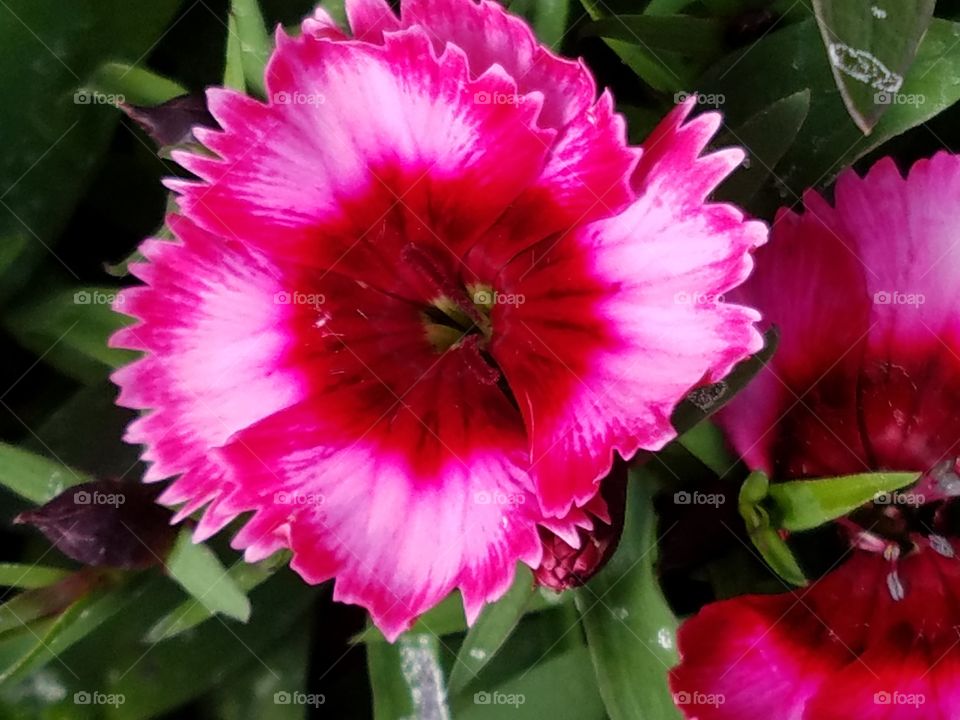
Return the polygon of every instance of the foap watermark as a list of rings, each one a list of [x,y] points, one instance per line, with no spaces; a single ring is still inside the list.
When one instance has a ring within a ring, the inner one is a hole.
[[[885,91],[880,91],[874,94],[874,102],[876,105],[893,106],[911,106],[918,107],[926,104],[926,96],[922,94],[913,94]]]
[[[109,706],[117,708],[125,704],[126,699],[124,694],[116,693],[105,693],[97,691],[77,691],[72,698],[75,705],[96,706]]]
[[[274,303],[278,305],[297,305],[308,306],[318,308],[326,302],[325,295],[318,293],[310,293],[281,291],[274,294]]]
[[[274,705],[285,705],[306,706],[316,708],[324,704],[326,700],[325,695],[300,692],[277,691],[274,695]]]
[[[474,502],[479,505],[520,505],[526,503],[526,496],[522,493],[507,493],[497,490],[493,491],[479,491],[474,494]]]
[[[925,704],[926,700],[925,695],[920,693],[905,693],[897,691],[891,692],[881,691],[874,694],[874,704],[879,705],[902,706],[910,706],[917,708]]]
[[[873,502],[877,505],[900,505],[914,507],[918,507],[926,504],[926,499],[925,495],[921,493],[903,492],[878,492],[874,497]]]
[[[725,704],[725,695],[720,693],[705,693],[697,691],[692,692],[684,691],[680,691],[673,694],[674,703],[679,707],[687,706],[700,707],[706,706],[718,708]]]
[[[680,91],[674,94],[674,103],[680,104],[686,101],[690,98],[695,98],[695,102],[699,105],[707,107],[719,108],[726,103],[726,98],[724,94],[718,93],[702,93],[694,92]]]
[[[490,92],[486,91],[479,91],[474,94],[474,103],[482,105],[520,105],[527,101],[527,96],[519,93]]]
[[[503,293],[496,291],[482,289],[474,292],[473,297],[474,304],[479,306],[492,307],[496,305],[501,305],[517,306],[525,304],[525,295],[521,294]]]
[[[73,100],[74,104],[79,105],[107,105],[115,107],[124,104],[126,101],[124,94],[108,93],[104,93],[99,91],[84,89],[79,89],[74,93]]]
[[[107,506],[118,507],[124,505],[126,501],[126,497],[120,493],[105,493],[97,491],[92,491],[80,490],[75,492],[73,497],[75,505],[88,506]]]
[[[723,294],[713,293],[679,291],[674,296],[674,303],[678,305],[711,306],[723,303],[725,299]]]
[[[275,492],[274,499],[275,504],[280,505],[305,506],[319,506],[325,504],[325,496],[320,493],[288,492],[283,491]]]
[[[690,492],[686,491],[679,491],[674,494],[674,503],[677,505],[685,505],[708,506],[719,507],[727,501],[725,495],[718,493],[705,493],[697,491]]]
[[[280,91],[272,95],[272,99],[276,104],[285,105],[323,105],[326,101],[325,95],[321,93],[307,93],[296,91],[291,92],[287,91]]]
[[[118,293],[95,290],[82,290],[74,293],[73,300],[74,304],[81,305],[105,305],[122,304],[124,301],[124,297]]]
[[[881,290],[874,293],[873,300],[875,305],[883,305],[908,306],[918,308],[925,304],[925,295],[921,293],[912,293],[893,290]]]
[[[525,703],[526,699],[524,694],[520,693],[506,693],[498,691],[491,692],[481,691],[474,694],[474,704],[479,705],[487,705],[510,706],[518,708]]]

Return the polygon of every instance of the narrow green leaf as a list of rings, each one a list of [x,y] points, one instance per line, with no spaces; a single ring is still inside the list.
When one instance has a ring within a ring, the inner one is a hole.
[[[266,90],[264,78],[266,65],[273,48],[273,43],[267,31],[258,0],[231,0],[231,15],[235,19],[236,33],[239,42],[246,87],[254,94],[264,97]]]
[[[657,521],[652,498],[658,484],[654,470],[642,469],[629,485],[626,521],[621,544],[608,565],[587,586],[576,591],[576,601],[580,612],[602,697],[612,720],[631,720],[648,717],[669,720],[682,718],[674,704],[667,680],[668,671],[678,660],[675,644],[677,621],[663,597],[655,570],[657,555]]]
[[[26,499],[38,504],[46,503],[71,486],[92,481],[93,479],[61,463],[8,444],[0,443],[0,484]]]
[[[193,543],[190,532],[185,530],[179,535],[175,545],[167,561],[167,571],[196,601],[210,612],[223,614],[243,622],[247,622],[251,612],[250,601],[221,563],[214,552],[207,545]]]
[[[689,452],[719,477],[723,476],[737,465],[737,459],[728,448],[723,434],[716,425],[708,421],[703,421],[679,437],[678,442]]]
[[[235,14],[229,14],[228,21],[227,43],[225,57],[224,86],[246,93],[246,84],[243,65],[244,61],[242,48]]]
[[[23,233],[15,233],[0,239],[0,277],[9,270],[28,244],[30,239],[29,236]]]
[[[444,685],[439,642],[436,636],[428,633],[408,632],[400,636],[395,644],[374,643],[367,646],[368,667],[373,694],[374,720],[393,720],[404,717],[417,718],[450,718]]]
[[[691,58],[706,59],[716,57],[724,50],[724,27],[720,21],[707,18],[698,18],[687,15],[619,15],[598,19],[586,26],[582,32],[586,35],[621,41],[631,45],[637,45],[649,51],[657,52],[661,51],[677,53]]]
[[[215,613],[205,605],[188,599],[153,625],[144,637],[144,641],[151,644],[170,639],[186,631],[194,628],[213,617]],[[279,553],[273,557],[256,564],[238,563],[228,570],[229,577],[242,592],[247,593],[266,581],[290,559],[287,553]]]
[[[738,500],[739,511],[746,524],[750,539],[762,557],[774,572],[786,581],[797,586],[807,585],[806,577],[789,547],[776,528],[771,526],[770,517],[763,504],[768,495],[771,484],[766,474],[760,471],[755,471],[748,476],[741,488]]]
[[[670,53],[662,51],[658,53],[639,44],[630,43],[619,40],[605,38],[604,42],[642,79],[653,88],[665,92],[678,93],[691,86],[691,80],[695,75],[695,71],[685,71],[679,58]],[[606,5],[600,0],[581,0],[581,4],[593,20],[598,21],[607,18],[612,19],[616,16],[609,13]]]
[[[869,134],[884,113],[896,102],[906,74],[913,62],[921,41],[933,17],[936,0],[813,0],[815,14],[831,64],[832,71],[844,102],[852,118],[865,134]]]
[[[774,572],[788,583],[800,587],[806,586],[808,582],[804,573],[786,542],[775,529],[769,526],[763,526],[750,532],[751,540],[763,558]]]
[[[27,676],[50,662],[105,623],[118,612],[138,597],[144,586],[144,582],[131,585],[94,591],[76,601],[56,617],[41,624],[41,629],[32,626],[30,632],[34,640],[27,652],[10,665],[0,669],[0,684]]]
[[[775,102],[742,124],[724,133],[717,145],[733,144],[742,147],[748,154],[742,167],[723,183],[716,194],[718,198],[744,206],[750,202],[763,185],[775,176],[775,168],[794,142],[809,112],[811,92],[805,89]]]
[[[863,505],[889,493],[903,488],[919,479],[921,473],[866,473],[854,475],[776,483],[769,485],[769,499],[774,503],[770,510],[772,523],[776,526],[792,531],[808,530],[844,516]]]
[[[4,327],[24,346],[42,357],[44,361],[81,382],[94,382],[104,379],[110,369],[120,367],[138,356],[134,352],[109,348],[106,342],[116,330],[133,323],[132,319],[113,311],[111,306],[117,296],[116,288],[86,287],[54,292],[13,309],[3,320]]]
[[[90,79],[84,85],[85,89],[121,98],[120,103],[147,106],[158,105],[187,93],[186,88],[174,81],[138,65],[116,62],[109,62],[100,66]]]
[[[486,607],[468,632],[458,653],[456,663],[450,676],[448,685],[451,693],[458,693],[474,679],[499,650],[521,620],[535,593],[532,573],[524,566],[520,566],[513,584],[507,594],[497,602]]]
[[[57,583],[69,575],[70,571],[64,569],[46,566],[11,563],[0,563],[0,587],[10,587],[22,589],[29,589],[42,588]]]
[[[591,673],[589,652],[580,644],[571,649],[538,659],[517,675],[502,683],[476,692],[471,696],[459,699],[454,708],[453,718],[460,720],[606,720],[603,703]]]
[[[531,23],[538,39],[544,44],[558,50],[567,28],[569,16],[570,4],[567,0],[513,0],[509,4],[510,11],[523,16]]]

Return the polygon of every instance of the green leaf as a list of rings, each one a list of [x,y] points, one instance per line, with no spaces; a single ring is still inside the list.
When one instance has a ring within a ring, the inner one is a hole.
[[[770,509],[771,521],[774,525],[792,531],[800,531],[815,528],[847,514],[878,497],[903,488],[919,479],[921,473],[866,473],[854,475],[776,483],[770,485],[768,496],[773,505]]]
[[[250,601],[221,563],[214,552],[207,545],[193,543],[190,532],[186,530],[179,535],[166,564],[168,572],[196,601],[210,612],[223,614],[243,622],[248,622],[251,611]]]
[[[500,649],[519,623],[535,594],[535,589],[532,574],[526,567],[520,566],[513,584],[507,594],[497,602],[484,608],[474,625],[470,628],[458,653],[456,663],[449,679],[449,691],[454,694],[459,692],[474,679]]]
[[[407,632],[400,636],[395,644],[383,643],[374,643],[367,646],[368,667],[373,694],[374,720],[393,720],[404,717],[417,718],[446,718],[450,716],[444,684],[439,641],[435,635],[418,632]]]
[[[265,68],[273,49],[273,43],[267,31],[258,0],[231,0],[231,15],[235,22],[235,28],[240,47],[245,85],[251,93],[264,97],[266,93],[265,80]]]
[[[677,441],[689,452],[719,477],[723,476],[737,465],[737,459],[728,449],[724,435],[717,426],[708,421],[703,421],[679,437]]]
[[[694,71],[685,71],[680,58],[664,51],[656,52],[639,44],[625,42],[621,40],[604,38],[605,43],[642,79],[653,88],[665,92],[680,92],[690,86]],[[600,0],[581,0],[582,5],[592,19],[596,21],[608,19],[614,22],[617,16],[610,13],[606,4]]]
[[[738,503],[740,514],[744,518],[751,541],[772,570],[787,582],[797,586],[805,586],[807,582],[806,577],[789,547],[776,528],[771,526],[770,517],[762,503],[767,496],[771,486],[767,475],[760,471],[755,471],[748,476],[741,488]]]
[[[73,485],[89,482],[93,479],[61,463],[5,443],[0,443],[0,484],[26,499],[37,504],[46,503]]]
[[[570,7],[570,3],[566,0],[514,0],[508,4],[510,11],[523,16],[530,22],[538,39],[544,44],[558,51],[567,29]]]
[[[11,563],[0,563],[0,587],[10,587],[22,589],[29,589],[42,588],[58,582],[69,575],[70,571],[64,569],[46,566]]]
[[[884,2],[877,0],[813,0],[815,14],[831,64],[834,77],[850,116],[865,134],[869,134],[884,113],[896,99],[922,39],[933,17],[936,0],[896,0]]]
[[[57,658],[64,652],[100,627],[128,604],[133,602],[143,591],[144,583],[135,583],[131,585],[94,591],[79,599],[56,617],[26,631],[34,638],[26,652],[9,665],[0,669],[0,685],[29,675]]]
[[[738,364],[727,377],[716,383],[699,388],[690,393],[675,409],[670,421],[679,434],[685,433],[713,414],[725,405],[763,369],[775,352],[778,342],[778,331],[772,327],[765,335],[765,345],[761,351]]]
[[[205,705],[212,706],[209,717],[219,720],[304,720],[313,707],[322,712],[325,699],[307,690],[307,675],[310,664],[312,622],[308,621],[305,627],[295,627],[292,632],[277,640],[263,657],[263,662],[253,658],[246,668],[227,681],[217,684]],[[294,693],[301,693],[297,698],[298,702],[284,702],[292,699]]]
[[[107,342],[110,336],[120,328],[133,323],[133,319],[112,311],[111,304],[117,296],[117,290],[113,288],[85,287],[56,292],[14,308],[3,320],[4,327],[24,346],[42,357],[44,361],[81,382],[96,382],[104,379],[110,370],[122,366],[138,356],[134,352],[109,348]]]
[[[605,720],[606,715],[591,672],[589,652],[581,645],[533,663],[521,673],[503,683],[478,691],[457,705],[453,717],[457,720],[528,720]]]
[[[75,95],[78,88],[106,61],[137,63],[152,49],[182,0],[152,0],[148,4],[123,0],[74,0],[67,5],[33,0],[5,0],[0,8],[0,44],[5,62],[0,63],[0,87],[4,87],[4,101],[0,110],[0,124],[5,138],[17,139],[6,143],[0,180],[3,196],[0,205],[0,239],[25,234],[29,239],[18,259],[16,273],[4,273],[0,287],[0,303],[30,283],[32,271],[43,261],[72,273],[59,256],[55,244],[100,163],[121,114],[108,104],[86,103]]]
[[[24,251],[30,241],[29,236],[23,233],[15,233],[0,239],[0,278],[13,267],[16,260]]]
[[[610,17],[601,18],[587,25],[582,32],[588,36],[595,36],[639,46],[650,52],[662,52],[677,53],[689,58],[703,59],[716,58],[724,49],[724,27],[720,21],[707,18],[698,18],[687,15],[618,15]]]
[[[748,154],[742,167],[723,183],[717,192],[715,197],[743,206],[747,206],[762,186],[774,176],[776,166],[794,142],[809,112],[811,94],[809,89],[805,89],[775,102],[736,128],[729,129],[717,140],[716,145],[733,144],[742,147]]]
[[[145,106],[159,105],[176,97],[186,94],[187,90],[180,84],[140,66],[116,62],[109,62],[100,66],[93,75],[84,85],[84,89],[122,98],[121,103]]]
[[[661,593],[655,569],[657,554],[657,519],[653,506],[653,495],[658,484],[654,471],[644,468],[630,484],[625,527],[620,545],[610,562],[587,586],[576,591],[576,597],[602,696],[611,720],[629,720],[652,717],[664,720],[682,718],[674,704],[667,680],[667,673],[678,661],[675,643],[677,621]]]
[[[870,137],[865,137],[849,116],[833,77],[816,22],[811,18],[771,33],[749,47],[728,56],[714,66],[696,85],[703,93],[724,94],[728,126],[736,127],[778,100],[806,89],[810,90],[810,111],[795,141],[776,168],[779,194],[773,193],[772,201],[796,200],[806,188],[823,184],[841,169],[892,138],[923,123],[960,100],[960,84],[954,81],[960,73],[960,24],[933,19],[899,94],[917,103],[896,103],[883,115]]]
[[[246,93],[246,84],[243,64],[244,58],[235,15],[230,14],[228,18],[228,28],[225,61],[224,78],[223,82],[224,86]]]
[[[150,628],[143,641],[150,643],[155,643],[167,640],[195,627],[214,617],[215,612],[205,605],[189,599],[163,617]],[[242,592],[247,593],[266,581],[279,569],[289,561],[288,553],[280,553],[259,563],[251,564],[244,562],[236,564],[227,571],[230,578]]]

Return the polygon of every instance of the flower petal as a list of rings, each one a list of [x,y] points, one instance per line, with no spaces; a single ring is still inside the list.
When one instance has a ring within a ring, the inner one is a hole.
[[[542,550],[535,526],[539,515],[525,469],[525,438],[519,416],[496,386],[478,379],[468,345],[445,353],[391,405],[369,423],[356,413],[339,411],[356,403],[352,389],[332,384],[322,393],[243,432],[222,451],[245,503],[255,508],[273,521],[260,524],[261,536],[287,522],[295,558],[292,565],[309,583],[336,577],[335,598],[368,607],[377,624],[391,640],[456,587],[462,591],[469,621],[475,618],[483,603],[497,599],[509,587],[517,560],[538,566]],[[241,533],[236,542],[243,547],[249,538]],[[285,502],[289,507],[281,517],[276,512]],[[455,393],[461,399],[456,403],[446,400]]]
[[[582,506],[596,491],[596,484],[609,470],[615,451],[627,459],[640,449],[658,449],[675,436],[669,417],[677,402],[697,383],[720,379],[737,362],[760,348],[763,342],[753,323],[759,318],[754,311],[720,302],[722,295],[743,281],[752,268],[750,251],[765,240],[764,225],[745,221],[738,211],[728,205],[697,205],[682,199],[682,191],[669,189],[669,179],[658,164],[645,170],[648,186],[634,204],[620,215],[585,226],[559,238],[546,241],[513,259],[498,279],[499,290],[523,302],[495,307],[493,354],[502,367],[523,412],[531,438],[532,467],[545,513],[562,516],[573,501]],[[665,172],[675,164],[667,137],[660,161]],[[703,173],[716,178],[717,155],[703,157]],[[679,132],[675,151],[682,154],[689,150],[689,133]],[[728,172],[734,164],[723,160]]]
[[[410,294],[398,282],[394,264],[406,244],[421,244],[456,259],[540,173],[554,132],[534,128],[541,97],[523,94],[521,104],[477,103],[475,96],[499,94],[518,95],[515,83],[499,68],[492,68],[479,78],[469,79],[464,53],[451,45],[437,58],[422,30],[414,29],[388,34],[383,45],[278,36],[278,48],[268,65],[269,104],[263,105],[232,91],[210,91],[210,110],[225,132],[205,132],[201,139],[219,158],[179,153],[175,159],[201,178],[202,182],[171,181],[184,212],[207,229],[306,265],[335,269],[387,290]]]
[[[283,288],[284,270],[234,242],[214,237],[182,217],[172,215],[167,221],[179,242],[148,241],[140,248],[149,261],[131,269],[149,285],[121,292],[115,309],[138,318],[140,322],[115,334],[110,345],[145,351],[147,356],[117,371],[112,378],[121,389],[117,404],[138,409],[155,409],[129,425],[126,440],[145,445],[144,459],[152,463],[146,478],[153,481],[196,470],[198,476],[181,480],[179,485],[192,488],[180,499],[216,494],[217,467],[208,459],[208,448],[221,444],[234,432],[302,398],[307,382],[297,368],[299,350],[282,330],[281,317],[290,309],[275,302],[275,294]]]

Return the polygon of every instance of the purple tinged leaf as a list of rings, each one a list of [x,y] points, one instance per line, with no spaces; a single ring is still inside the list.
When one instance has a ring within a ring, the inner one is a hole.
[[[192,132],[195,126],[216,127],[216,122],[208,110],[205,96],[195,94],[179,96],[159,105],[149,107],[124,104],[121,109],[147,133],[160,149],[181,144],[196,142]]]
[[[32,525],[38,529],[65,555],[81,564],[126,569],[139,569],[162,563],[173,542],[175,531],[170,525],[171,512],[155,503],[157,489],[144,485],[111,480],[102,480],[74,486],[39,508],[19,515],[14,522]]]

